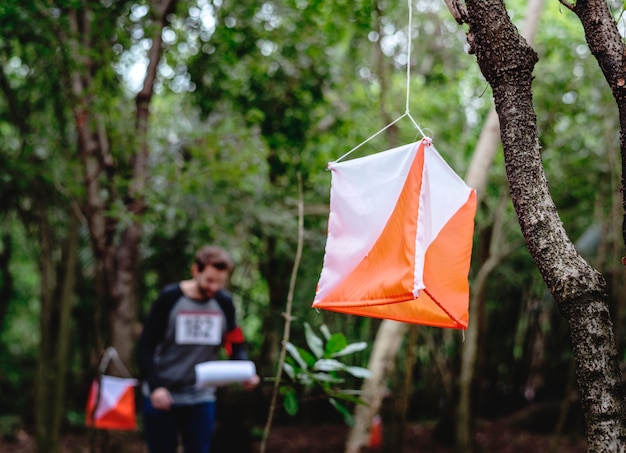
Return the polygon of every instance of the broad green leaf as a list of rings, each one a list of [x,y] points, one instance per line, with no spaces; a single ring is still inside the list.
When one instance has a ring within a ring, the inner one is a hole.
[[[371,372],[367,368],[354,366],[345,366],[345,371],[358,378],[362,378],[366,379],[371,377]]]
[[[284,396],[283,403],[285,409],[288,414],[293,416],[293,415],[297,414],[299,407],[296,395],[295,389],[291,388],[285,388],[281,388],[281,392]]]
[[[323,340],[316,335],[309,324],[309,323],[304,322],[305,331],[305,335],[307,344],[315,356],[318,359],[323,357],[324,353],[324,349]]]
[[[295,379],[296,375],[295,370],[293,366],[287,363],[284,363],[283,365],[283,369],[285,372],[292,380]]]
[[[330,357],[342,350],[347,346],[347,342],[346,338],[343,334],[339,333],[334,333],[327,342],[325,348],[325,357]]]
[[[315,356],[305,349],[301,348],[298,348],[300,355],[306,362],[308,367],[312,367],[315,363],[317,359],[316,358]]]
[[[332,334],[331,333],[327,325],[326,324],[322,324],[320,327],[320,331],[321,331],[323,335],[327,342],[330,339]]]
[[[309,367],[308,366],[306,362],[302,357],[299,352],[299,348],[287,341],[286,348],[289,353],[298,364],[299,365],[301,369],[305,370]]]
[[[357,343],[352,343],[346,346],[342,349],[332,354],[333,357],[338,357],[347,355],[352,353],[361,351],[366,349],[367,347],[367,343],[365,342],[355,342]]]
[[[313,367],[315,371],[341,371],[346,369],[346,365],[342,363],[337,360],[331,359],[321,359],[316,362]]]

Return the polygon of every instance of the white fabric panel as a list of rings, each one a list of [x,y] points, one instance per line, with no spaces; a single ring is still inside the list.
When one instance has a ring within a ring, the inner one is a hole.
[[[124,392],[130,387],[138,386],[138,382],[136,379],[116,377],[117,376],[102,375],[100,382],[101,387],[100,396],[100,400],[95,413],[94,420],[99,418],[117,405]]]
[[[321,300],[347,276],[369,252],[382,232],[397,202],[418,147],[420,143],[413,143],[372,155],[339,163],[330,163],[329,168],[332,172],[328,234],[323,268],[318,285],[316,300]]]

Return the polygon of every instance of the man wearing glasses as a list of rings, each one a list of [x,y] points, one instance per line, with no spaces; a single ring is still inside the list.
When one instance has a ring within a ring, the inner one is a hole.
[[[209,453],[215,420],[215,387],[196,387],[195,365],[217,359],[222,346],[232,360],[247,360],[242,331],[236,324],[235,309],[230,294],[224,290],[234,264],[228,252],[217,246],[207,245],[197,251],[191,270],[192,278],[165,287],[155,301],[145,321],[137,346],[138,364],[144,383],[143,388],[144,398],[143,417],[145,434],[150,453],[173,453],[177,451],[179,434],[186,453]],[[256,376],[244,383],[244,387],[251,388],[258,384],[260,378]]]

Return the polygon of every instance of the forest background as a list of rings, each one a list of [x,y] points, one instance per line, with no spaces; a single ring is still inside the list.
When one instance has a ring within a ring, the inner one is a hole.
[[[371,347],[350,357],[353,365],[366,366],[380,321],[316,311],[310,308],[323,260],[330,176],[325,166],[406,112],[407,10],[405,3],[386,1],[177,1],[21,2],[10,0],[0,5],[0,210],[1,214],[0,273],[0,430],[9,437],[19,428],[37,433],[41,451],[50,451],[62,430],[81,429],[87,392],[104,348],[113,344],[134,373],[133,348],[140,323],[161,286],[188,276],[193,251],[203,243],[218,243],[231,250],[238,264],[231,285],[251,355],[264,379],[251,429],[262,425],[279,357],[285,309],[298,242],[299,180],[302,185],[304,237],[293,300],[291,342],[305,348],[305,323],[343,333],[350,342],[366,341]],[[606,277],[619,359],[625,361],[625,297],[621,234],[620,158],[614,101],[587,46],[579,20],[554,1],[543,6],[534,45],[539,57],[534,73],[534,100],[546,174],[564,227],[581,252]],[[479,335],[474,384],[475,416],[494,417],[532,406],[548,408],[543,429],[583,431],[577,417],[576,384],[568,330],[526,248],[508,194],[502,154],[498,152],[490,168],[477,215],[470,285],[493,247],[503,251],[489,275],[476,319]],[[466,30],[455,22],[443,3],[417,1],[411,31],[410,112],[457,174],[465,175],[492,104],[490,88],[467,50]],[[455,416],[463,333],[415,326],[406,337],[387,383],[390,396],[408,403],[402,417],[448,425]],[[278,422],[333,419],[333,407],[309,389],[299,387],[301,411],[295,419],[279,413]],[[360,156],[416,140],[420,133],[405,119],[358,150]],[[516,1],[507,6],[513,22],[522,26],[526,4]],[[348,378],[344,388],[359,388],[361,380]],[[615,4],[614,17],[620,19],[621,5]]]

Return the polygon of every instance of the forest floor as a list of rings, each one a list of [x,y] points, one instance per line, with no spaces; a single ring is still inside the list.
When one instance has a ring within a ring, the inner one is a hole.
[[[479,453],[551,453],[586,453],[587,445],[583,435],[576,438],[564,437],[555,445],[551,435],[531,432],[511,427],[506,419],[482,420],[477,424],[476,439]],[[277,425],[273,427],[266,446],[266,453],[342,453],[348,431],[346,426],[338,424],[320,424],[303,426],[292,425],[286,426]],[[402,453],[453,453],[453,447],[437,439],[434,427],[423,424],[409,423],[405,432]],[[123,446],[118,445],[107,449],[90,449],[90,438],[88,434],[76,434],[64,436],[62,453],[81,453],[110,451],[116,453],[146,453],[144,443],[139,433],[118,433],[124,436]],[[4,440],[0,441],[0,453],[36,453],[34,438],[21,431],[12,441]],[[364,449],[364,453],[380,453],[385,451],[384,447]],[[251,453],[259,451],[259,442],[256,442]],[[228,451],[223,453],[245,453],[240,451]]]

